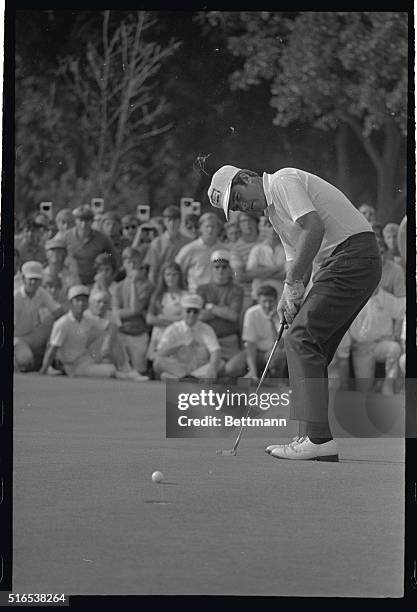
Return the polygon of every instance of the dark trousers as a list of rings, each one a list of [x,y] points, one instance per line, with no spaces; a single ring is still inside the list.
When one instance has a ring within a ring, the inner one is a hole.
[[[343,336],[378,285],[381,277],[381,260],[375,236],[371,231],[352,236],[338,246],[313,277],[313,285],[305,300],[285,336],[284,342],[287,358],[291,393],[291,418],[300,421],[328,423],[328,389],[327,368],[332,359]]]

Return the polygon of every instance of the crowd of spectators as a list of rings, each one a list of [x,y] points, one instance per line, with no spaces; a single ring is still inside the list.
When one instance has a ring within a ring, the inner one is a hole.
[[[230,221],[224,223],[214,211],[182,218],[180,208],[174,205],[166,207],[162,215],[141,223],[134,213],[121,216],[114,209],[97,216],[89,205],[59,210],[53,221],[40,212],[29,216],[15,234],[14,321],[14,368],[22,372],[33,371],[53,375],[111,377],[141,382],[149,379],[243,377],[256,380],[260,376],[277,335],[276,307],[283,288],[287,265],[283,247],[267,216],[258,220],[246,212],[233,213]],[[375,377],[382,368],[379,387],[383,394],[394,394],[405,371],[405,260],[398,247],[399,226],[393,223],[378,225],[375,209],[366,203],[358,208],[371,223],[377,236],[383,262],[381,284],[348,330],[330,366],[330,376],[339,379],[341,386],[348,384],[352,373],[356,379],[357,388],[369,390],[374,387]],[[271,365],[271,376],[287,377],[285,351],[279,348]]]

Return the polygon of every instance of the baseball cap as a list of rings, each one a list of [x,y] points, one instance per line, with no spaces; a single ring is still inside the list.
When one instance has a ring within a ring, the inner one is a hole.
[[[182,297],[181,301],[181,305],[184,309],[189,308],[194,308],[200,310],[202,309],[203,305],[203,301],[201,297],[197,294],[186,294]]]
[[[70,300],[78,296],[83,295],[88,297],[90,292],[89,293],[89,288],[83,285],[77,285],[70,287],[68,291],[68,299]]]
[[[73,213],[74,217],[85,219],[94,219],[94,213],[90,206],[88,205],[81,205],[73,210]]]
[[[228,220],[228,210],[231,187],[232,180],[241,169],[234,166],[227,165],[221,167],[218,171],[214,173],[208,192],[208,196],[211,204],[213,207],[223,209],[225,214],[226,220]]]
[[[26,261],[22,266],[21,271],[23,276],[28,279],[38,279],[42,280],[44,275],[43,274],[43,267],[41,263],[37,261]]]
[[[223,261],[230,262],[230,254],[227,250],[223,249],[220,249],[213,252],[210,259],[211,263],[218,261]]]
[[[170,205],[163,210],[162,216],[166,218],[177,218],[177,219],[181,218],[181,215],[180,208],[176,206],[172,205]]]
[[[67,246],[66,244],[62,239],[55,237],[50,239],[45,242],[45,250],[55,249],[59,249],[59,248],[67,250]]]

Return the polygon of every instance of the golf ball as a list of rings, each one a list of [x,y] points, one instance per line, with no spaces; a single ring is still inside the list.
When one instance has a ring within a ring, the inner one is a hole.
[[[162,482],[163,478],[163,476],[162,472],[158,471],[154,471],[152,475],[152,481],[156,483],[158,483]]]

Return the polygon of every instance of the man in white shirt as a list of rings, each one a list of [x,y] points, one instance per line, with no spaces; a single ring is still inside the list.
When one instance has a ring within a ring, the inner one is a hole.
[[[14,291],[14,367],[20,371],[31,371],[40,368],[43,355],[53,322],[66,311],[41,285],[43,277],[43,268],[41,263],[37,261],[26,261],[21,268],[23,284]],[[41,320],[41,313],[46,311],[50,314]]]
[[[284,168],[272,174],[264,173],[262,177],[251,171],[224,165],[213,176],[208,193],[211,205],[223,209],[227,219],[229,210],[251,211],[259,216],[266,211],[275,231],[279,234],[289,263],[282,295],[278,305],[279,318],[286,321],[288,329],[284,339],[292,394],[291,417],[300,422],[299,437],[290,444],[269,446],[267,452],[280,459],[338,461],[338,450],[329,428],[327,368],[344,334],[378,285],[381,275],[381,260],[374,233],[370,224],[340,190],[313,174],[293,168]]]
[[[170,378],[181,378],[188,376],[204,379],[216,379],[221,367],[221,349],[214,330],[209,325],[198,320],[203,306],[203,299],[198,294],[185,294],[182,298],[181,303],[183,310],[183,319],[172,324],[166,328],[159,342],[156,355],[153,363],[155,372],[161,375],[161,381]]]

